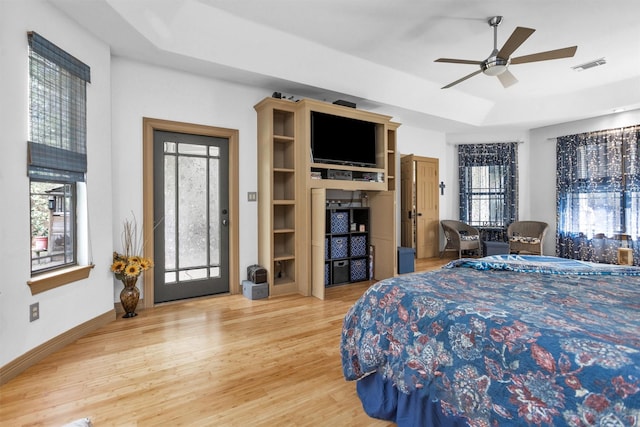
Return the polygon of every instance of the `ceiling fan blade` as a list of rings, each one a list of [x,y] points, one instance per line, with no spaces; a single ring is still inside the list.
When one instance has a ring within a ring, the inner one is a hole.
[[[522,27],[517,27],[514,31],[497,54],[498,57],[504,59],[508,59],[514,51],[528,39],[535,30],[530,28]]]
[[[434,61],[434,62],[455,63],[460,64],[464,64],[481,65],[483,61],[469,60],[460,59],[444,58],[439,58]]]
[[[573,57],[577,49],[577,46],[570,47],[564,48],[554,50],[527,55],[514,58],[511,59],[511,64],[518,64],[549,60]]]
[[[518,82],[518,81],[512,73],[507,69],[502,73],[498,75],[497,76],[504,88],[507,88]]]
[[[482,70],[480,69],[457,80],[441,88],[442,89],[446,89],[458,84],[482,72]]]

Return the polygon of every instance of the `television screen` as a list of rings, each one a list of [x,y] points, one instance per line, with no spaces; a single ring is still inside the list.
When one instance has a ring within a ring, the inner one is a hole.
[[[359,166],[376,166],[376,123],[311,111],[311,144],[313,162]]]

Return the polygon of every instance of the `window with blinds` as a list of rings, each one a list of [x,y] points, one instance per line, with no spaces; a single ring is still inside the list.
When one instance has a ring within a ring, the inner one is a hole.
[[[32,274],[76,264],[76,183],[84,182],[87,170],[86,147],[86,83],[90,81],[90,70],[88,66],[35,32],[29,32],[27,36],[29,47],[29,131],[27,172],[30,179],[31,252]]]

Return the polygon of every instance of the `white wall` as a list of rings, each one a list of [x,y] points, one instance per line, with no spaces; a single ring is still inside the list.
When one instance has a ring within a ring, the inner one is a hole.
[[[446,145],[444,133],[431,131],[417,126],[415,124],[402,122],[402,118],[393,119],[403,124],[398,129],[397,137],[398,149],[396,172],[400,173],[400,157],[411,154],[424,157],[437,158],[439,162],[439,180],[446,184],[445,194],[440,196],[439,215],[441,219],[449,218],[453,214],[453,210],[457,205],[457,199],[449,186],[457,177],[457,171],[453,165],[454,159],[451,158],[451,150]],[[400,246],[401,232],[401,226],[400,221],[401,217],[400,184],[400,176],[396,176],[396,180],[397,210],[396,208],[397,228],[396,234],[398,241],[397,245]],[[441,238],[440,248],[443,244],[443,238]]]
[[[640,110],[631,111],[602,116],[596,118],[565,123],[548,127],[533,129],[530,132],[531,143],[534,148],[530,151],[529,162],[532,185],[530,191],[529,204],[533,206],[537,216],[542,220],[550,224],[550,230],[544,244],[544,254],[555,255],[556,211],[556,148],[555,139],[560,136],[570,135],[592,131],[603,130],[640,124]]]
[[[112,233],[111,227],[110,70],[110,55],[108,46],[90,36],[43,0],[23,0],[19,1],[0,1],[0,67],[2,74],[0,81],[0,128],[3,134],[3,153],[0,171],[0,186],[4,191],[0,217],[0,241],[2,245],[0,260],[0,366],[4,365],[22,354],[80,324],[113,310],[112,288],[113,282],[109,271]],[[76,282],[33,296],[27,283],[30,278],[29,182],[26,175],[28,126],[28,31],[35,31],[73,55],[91,67],[92,82],[87,86],[87,108],[89,112],[87,127],[88,151],[88,204],[92,247],[90,253],[96,265],[88,279]],[[40,302],[40,320],[29,323],[29,304]]]
[[[240,258],[240,280],[246,278],[246,266],[257,263],[257,202],[247,202],[247,192],[257,191],[257,166],[256,150],[257,130],[256,113],[253,106],[270,93],[259,89],[231,84],[217,80],[148,65],[122,58],[112,58],[112,101],[113,189],[114,241],[119,242],[121,230],[117,225],[133,213],[137,219],[143,218],[142,195],[142,122],[145,117],[227,128],[238,129],[240,161],[239,182]],[[114,297],[117,302],[121,285],[115,283]],[[127,187],[134,191],[122,191]]]
[[[437,158],[439,161],[439,171],[440,177],[439,181],[443,181],[447,186],[444,194],[440,199],[440,204],[439,209],[441,218],[448,218],[451,214],[451,199],[456,199],[450,190],[449,183],[457,179],[457,171],[454,166],[449,147],[445,144],[445,134],[441,132],[436,132],[418,127],[409,123],[403,123],[398,130],[398,161],[401,156],[411,154],[424,157]],[[399,165],[395,170],[400,171]],[[399,176],[395,181],[400,182]],[[398,187],[398,196],[400,191]]]

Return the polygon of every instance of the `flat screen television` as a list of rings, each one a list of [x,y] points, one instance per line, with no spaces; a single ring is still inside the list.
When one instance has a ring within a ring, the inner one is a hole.
[[[312,111],[311,116],[311,146],[313,162],[357,166],[376,167],[376,123]]]

